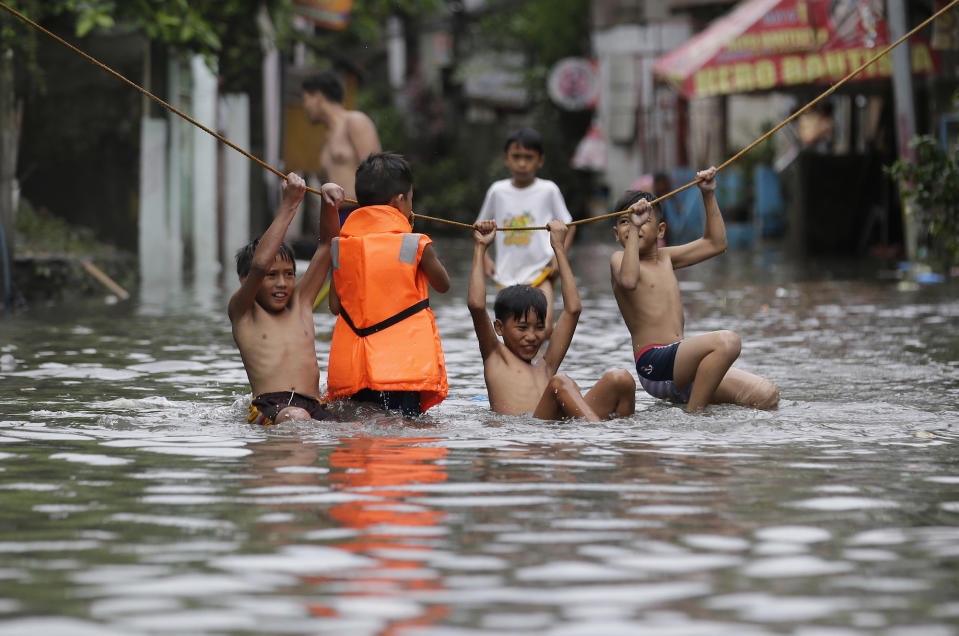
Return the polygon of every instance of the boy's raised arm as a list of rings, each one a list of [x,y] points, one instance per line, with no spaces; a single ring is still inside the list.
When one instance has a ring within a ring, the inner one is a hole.
[[[544,358],[544,362],[547,366],[551,374],[555,373],[564,358],[572,339],[582,307],[574,276],[568,261],[565,245],[565,240],[569,230],[566,224],[558,220],[551,220],[547,225],[550,235],[550,241],[554,251],[561,282],[561,287],[564,306],[553,330]]]
[[[717,171],[715,166],[697,173],[697,179],[703,179],[698,185],[701,191],[706,212],[706,220],[703,237],[682,245],[668,249],[674,270],[680,268],[695,264],[724,252],[727,247],[727,240],[725,226],[715,193],[717,185],[715,178]]]
[[[611,272],[614,283],[620,287],[628,291],[634,290],[640,282],[641,272],[639,254],[639,227],[648,222],[652,213],[652,205],[645,199],[641,199],[629,207],[629,213],[616,218],[619,233],[625,232],[624,248],[623,252],[615,252],[611,258]]]
[[[433,289],[440,293],[444,293],[450,289],[450,279],[447,270],[437,256],[432,244],[428,244],[424,249],[420,264],[421,268],[425,274],[430,285]]]
[[[476,222],[473,233],[474,241],[474,249],[471,274],[468,289],[467,304],[470,312],[480,349],[481,355],[484,361],[496,350],[500,343],[489,317],[486,306],[486,282],[484,270],[484,260],[489,245],[495,237],[496,227],[494,220]]]
[[[307,302],[311,308],[325,281],[330,266],[330,245],[333,238],[339,234],[339,223],[338,208],[345,196],[343,188],[335,183],[329,182],[321,186],[322,202],[318,244],[310,264],[296,288],[296,293],[302,302]]]
[[[282,185],[283,197],[274,219],[266,231],[261,237],[254,253],[249,273],[242,281],[240,289],[233,294],[228,306],[228,313],[232,322],[251,309],[266,272],[272,264],[278,254],[286,233],[306,192],[306,182],[298,175],[291,171]]]
[[[494,221],[494,228],[495,226],[494,200],[493,193],[493,185],[487,189],[479,214],[473,227],[479,227],[479,223],[486,221]],[[496,270],[495,262],[489,254],[488,248],[484,251],[483,264],[485,275],[492,279],[495,278]]]

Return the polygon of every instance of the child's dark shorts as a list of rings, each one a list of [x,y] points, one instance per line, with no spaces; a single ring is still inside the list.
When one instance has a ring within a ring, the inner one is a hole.
[[[641,350],[636,359],[636,368],[640,383],[646,392],[654,397],[682,404],[688,403],[693,384],[692,382],[681,390],[677,389],[673,381],[674,364],[676,355],[680,342],[676,342],[668,345],[650,345]]]
[[[375,403],[387,410],[398,410],[408,417],[415,417],[421,415],[420,398],[420,391],[378,391],[365,388],[352,395],[350,399],[354,401]]]
[[[297,407],[306,410],[313,420],[324,421],[338,421],[338,417],[325,408],[324,404],[309,396],[289,391],[265,393],[255,397],[251,402],[249,409],[248,422],[252,424],[267,425],[273,425],[278,414],[287,407]]]

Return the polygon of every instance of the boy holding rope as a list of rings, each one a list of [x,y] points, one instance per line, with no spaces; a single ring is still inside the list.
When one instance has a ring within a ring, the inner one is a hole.
[[[644,191],[629,191],[614,208],[626,212],[614,218],[614,235],[624,249],[613,254],[610,262],[613,291],[631,337],[633,354],[640,382],[647,393],[655,397],[687,405],[687,412],[701,411],[709,403],[729,403],[763,409],[775,408],[779,400],[779,390],[771,381],[732,367],[740,352],[741,342],[737,334],[730,331],[720,331],[684,338],[684,318],[679,286],[674,270],[695,264],[724,252],[727,246],[724,222],[715,195],[716,167],[696,173],[706,210],[706,220],[703,237],[685,244],[662,248],[657,244],[667,230],[660,206],[649,204],[655,197]]]
[[[468,303],[484,364],[484,374],[491,408],[494,412],[511,415],[529,413],[540,419],[559,419],[565,417],[581,417],[596,422],[612,415],[629,416],[635,411],[635,382],[627,370],[619,369],[608,371],[584,397],[570,376],[556,373],[570,345],[581,309],[576,283],[568,262],[565,247],[570,230],[563,222],[554,219],[548,223],[548,239],[554,251],[563,295],[563,308],[541,361],[533,362],[546,337],[547,296],[540,289],[527,285],[513,285],[499,291],[494,306],[495,322],[491,322],[486,307],[486,286],[483,268],[487,249],[496,235],[496,222],[489,220],[476,223],[473,262],[468,294]]]
[[[402,156],[387,152],[369,154],[356,169],[355,186],[359,207],[350,214],[333,243],[333,281],[329,297],[330,311],[338,316],[330,346],[327,399],[332,400],[348,398],[354,401],[374,403],[389,410],[398,410],[408,417],[415,417],[445,399],[448,389],[444,355],[434,317],[429,305],[429,288],[444,294],[450,287],[449,276],[427,235],[412,232],[413,175],[410,166]]]
[[[305,180],[291,172],[283,184],[283,199],[274,219],[262,237],[251,242],[236,253],[237,271],[242,286],[231,297],[228,308],[233,335],[245,367],[254,397],[249,407],[249,423],[268,425],[294,420],[337,420],[320,401],[318,364],[316,358],[314,325],[312,312],[313,300],[319,292],[329,270],[331,238],[339,231],[337,209],[344,196],[343,188],[333,183],[323,184],[319,244],[309,265],[299,283],[295,283],[295,264],[293,250],[282,241],[306,192]]]
[[[500,228],[542,226],[554,219],[569,223],[572,219],[558,186],[552,181],[536,177],[536,173],[543,165],[545,158],[541,136],[532,128],[520,128],[510,133],[505,143],[503,160],[512,177],[494,182],[487,192],[476,222],[494,220]],[[495,241],[495,261],[487,254],[484,258],[484,273],[501,287],[519,284],[527,284],[542,290],[547,299],[547,340],[553,327],[553,284],[557,277],[557,263],[546,232],[517,230],[497,233]],[[565,239],[565,250],[569,249],[576,229],[571,227]]]

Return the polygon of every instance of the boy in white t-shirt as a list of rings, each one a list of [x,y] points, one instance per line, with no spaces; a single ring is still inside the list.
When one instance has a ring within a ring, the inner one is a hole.
[[[494,219],[497,227],[515,227],[544,226],[551,220],[559,220],[567,224],[573,221],[558,186],[552,181],[535,177],[544,162],[542,139],[538,132],[530,128],[519,128],[508,135],[504,148],[504,162],[512,176],[495,182],[488,188],[477,222]],[[487,253],[484,260],[484,273],[501,287],[517,284],[527,284],[541,289],[547,297],[546,327],[548,332],[552,331],[554,314],[553,303],[553,284],[558,274],[554,252],[550,244],[548,232],[539,230],[497,231],[495,241],[495,263]],[[565,240],[565,249],[569,250],[576,227],[570,227]]]

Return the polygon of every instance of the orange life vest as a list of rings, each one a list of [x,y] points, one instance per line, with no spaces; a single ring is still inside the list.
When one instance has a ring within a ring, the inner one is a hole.
[[[425,411],[445,398],[448,392],[444,357],[433,313],[429,308],[428,281],[419,266],[425,247],[433,241],[425,235],[412,233],[410,223],[399,210],[391,206],[378,205],[359,208],[351,213],[332,245],[333,280],[340,299],[341,311],[334,327],[329,358],[327,400],[347,397],[365,388],[382,391],[419,391],[421,410]]]

